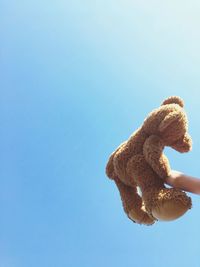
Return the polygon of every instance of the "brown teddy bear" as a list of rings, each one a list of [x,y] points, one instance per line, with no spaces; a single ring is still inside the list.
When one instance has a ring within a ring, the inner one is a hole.
[[[172,96],[165,100],[159,108],[153,110],[144,121],[143,125],[134,132],[127,141],[123,142],[111,155],[106,166],[106,173],[108,177],[114,180],[119,190],[123,204],[124,209],[129,218],[135,222],[140,224],[151,225],[157,220],[167,221],[174,220],[180,217],[192,206],[191,202],[191,198],[187,196],[185,192],[175,188],[167,188],[164,183],[166,178],[170,173],[170,165],[168,159],[163,153],[164,146],[168,146],[182,153],[191,150],[192,144],[192,140],[188,133],[188,120],[185,112],[183,109],[184,104],[182,99],[176,96]],[[139,187],[141,194],[137,193]]]

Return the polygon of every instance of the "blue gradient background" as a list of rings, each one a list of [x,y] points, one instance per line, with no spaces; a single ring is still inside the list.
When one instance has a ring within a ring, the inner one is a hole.
[[[166,267],[199,267],[199,224],[200,202],[199,196],[190,194],[193,200],[193,209],[177,221],[166,223],[158,223],[151,227],[136,225],[127,219],[123,211],[119,194],[113,182],[106,178],[104,170],[109,154],[140,125],[148,113],[170,95],[180,95],[185,101],[194,145],[191,153],[181,154],[166,148],[172,168],[199,177],[200,93],[200,55],[199,51],[200,43],[200,1],[158,1],[102,0],[44,1],[0,0],[0,74],[0,119],[1,125],[0,152],[0,267],[110,267],[133,266]]]

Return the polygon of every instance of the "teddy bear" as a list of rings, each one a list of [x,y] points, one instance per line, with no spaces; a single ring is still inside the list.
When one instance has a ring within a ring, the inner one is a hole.
[[[177,219],[189,210],[192,206],[191,198],[183,191],[177,188],[170,187],[166,187],[165,180],[170,174],[171,170],[169,160],[163,152],[165,147],[170,147],[181,153],[187,152],[192,149],[192,140],[188,132],[188,119],[184,107],[184,102],[179,96],[172,96],[164,100],[160,106],[152,111],[146,118],[141,126],[124,142],[110,155],[106,167],[106,175],[115,182],[120,194],[124,210],[130,220],[136,223],[146,225],[151,225],[158,221],[169,221]]]

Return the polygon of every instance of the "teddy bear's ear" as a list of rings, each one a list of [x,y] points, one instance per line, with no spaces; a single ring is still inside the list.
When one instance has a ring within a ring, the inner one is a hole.
[[[159,131],[162,132],[174,122],[178,120],[180,117],[180,113],[176,111],[172,112],[170,112],[164,119],[160,124],[159,127]]]
[[[161,105],[173,104],[177,104],[181,107],[183,108],[184,106],[184,102],[180,97],[176,96],[172,96],[163,101]]]

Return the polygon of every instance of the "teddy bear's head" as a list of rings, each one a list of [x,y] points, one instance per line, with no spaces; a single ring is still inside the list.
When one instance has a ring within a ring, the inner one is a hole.
[[[145,132],[150,135],[156,135],[160,137],[163,141],[164,145],[172,147],[180,152],[188,152],[191,148],[191,139],[187,132],[188,130],[188,120],[185,112],[183,108],[184,104],[182,99],[176,96],[174,96],[167,99],[163,102],[159,108],[153,110],[147,117],[142,127]]]

